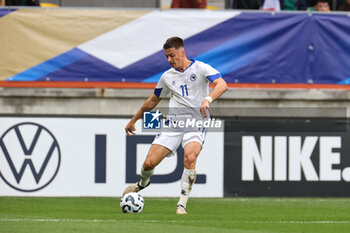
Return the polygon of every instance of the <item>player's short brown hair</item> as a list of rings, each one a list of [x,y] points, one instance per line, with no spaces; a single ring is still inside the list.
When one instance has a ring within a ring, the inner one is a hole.
[[[178,37],[172,37],[168,39],[167,40],[163,46],[164,51],[166,49],[173,48],[177,49],[181,47],[184,47],[184,42],[182,38]]]

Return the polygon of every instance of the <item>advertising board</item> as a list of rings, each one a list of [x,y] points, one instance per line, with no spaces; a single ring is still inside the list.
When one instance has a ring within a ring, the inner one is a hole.
[[[141,132],[141,121],[138,122],[136,136],[126,136],[124,128],[129,119],[81,117],[0,117],[0,196],[120,196],[126,186],[139,180],[139,175],[142,163],[153,140],[155,134]],[[223,196],[223,132],[216,132],[207,134],[206,142],[197,163],[197,181],[190,195],[198,197],[218,197]],[[174,156],[165,159],[156,169],[150,187],[142,191],[142,195],[148,196],[171,197],[180,196],[180,183],[183,167],[183,149],[179,148]]]
[[[225,135],[224,196],[346,196],[350,195],[350,144],[349,146],[350,136],[348,132],[349,122],[345,119],[289,118],[238,118],[225,121]]]

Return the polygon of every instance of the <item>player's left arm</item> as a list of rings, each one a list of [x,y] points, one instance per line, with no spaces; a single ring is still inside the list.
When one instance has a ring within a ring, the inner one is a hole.
[[[204,119],[205,118],[207,117],[207,111],[211,112],[210,107],[209,108],[210,103],[218,98],[228,89],[226,81],[222,78],[221,77],[216,79],[212,82],[214,86],[214,87],[208,96],[203,99],[201,106],[200,111]]]

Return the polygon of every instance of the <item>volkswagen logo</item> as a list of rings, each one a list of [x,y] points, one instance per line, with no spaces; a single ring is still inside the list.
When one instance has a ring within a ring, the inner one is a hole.
[[[19,191],[28,192],[33,192],[42,189],[51,183],[57,174],[60,166],[60,160],[61,158],[59,145],[55,137],[48,129],[41,125],[29,122],[25,122],[13,126],[6,131],[0,138],[0,176],[7,185]]]

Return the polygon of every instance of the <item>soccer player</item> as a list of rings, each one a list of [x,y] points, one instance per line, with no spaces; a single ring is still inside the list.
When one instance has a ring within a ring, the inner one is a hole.
[[[227,85],[219,72],[209,65],[197,60],[190,60],[185,56],[184,41],[178,37],[171,37],[165,43],[163,47],[166,58],[172,68],[166,71],[161,77],[152,95],[146,100],[142,106],[125,127],[125,130],[128,135],[134,134],[136,121],[143,117],[143,112],[151,110],[156,107],[163,97],[170,94],[169,109],[185,108],[190,109],[197,109],[199,115],[205,119],[209,118],[210,104],[227,90]],[[196,178],[196,161],[205,139],[205,130],[200,129],[196,131],[170,132],[161,132],[154,140],[149,150],[146,158],[141,169],[141,176],[140,181],[130,185],[125,189],[123,195],[130,192],[137,192],[148,186],[155,167],[167,156],[175,152],[181,143],[184,149],[184,169],[181,180],[181,195],[177,205],[176,214],[186,214],[186,206],[192,186]],[[209,95],[209,82],[213,83],[214,87]]]

